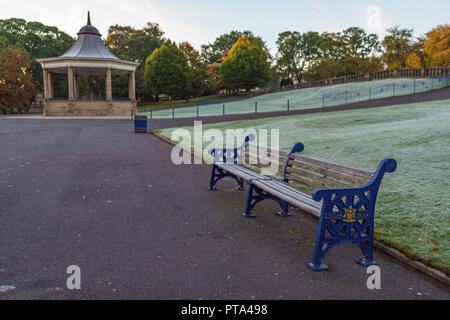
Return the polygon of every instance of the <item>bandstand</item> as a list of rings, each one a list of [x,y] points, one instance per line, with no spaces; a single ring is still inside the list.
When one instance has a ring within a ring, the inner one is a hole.
[[[135,80],[135,70],[139,64],[134,62],[119,59],[106,48],[97,29],[91,24],[89,12],[87,24],[79,30],[77,40],[69,50],[59,57],[38,59],[43,69],[44,87],[44,116],[129,116],[136,113]],[[105,96],[101,98],[85,97],[80,97],[78,79],[80,75],[100,77],[105,76]],[[112,94],[112,76],[128,74],[128,98],[114,98]],[[68,84],[68,97],[54,97],[52,74],[67,74]]]

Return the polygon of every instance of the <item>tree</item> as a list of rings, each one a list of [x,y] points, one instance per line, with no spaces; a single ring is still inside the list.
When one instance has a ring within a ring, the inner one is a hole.
[[[398,26],[388,29],[387,28],[388,35],[386,35],[382,42],[383,50],[383,59],[390,69],[398,68],[402,68],[406,67],[406,60],[409,53],[419,50],[419,46],[415,44],[412,33],[413,33],[413,29],[402,29]]]
[[[346,38],[346,44],[348,48],[349,55],[353,57],[366,58],[377,49],[379,45],[378,36],[375,34],[367,34],[362,28],[356,27],[351,27],[344,30],[343,34]]]
[[[252,37],[242,36],[238,40],[233,46],[222,64],[220,70],[222,77],[222,81],[225,87],[229,89],[245,89],[249,90],[255,87],[263,87],[271,80],[272,74],[267,52],[264,49],[264,44],[260,39]]]
[[[349,46],[347,44],[347,37],[340,32],[334,33],[324,32],[321,34],[321,38],[320,47],[321,57],[332,59],[338,61],[344,58],[349,56],[350,54]]]
[[[116,24],[108,28],[108,34],[105,43],[109,50],[118,57],[125,60],[134,60],[138,57],[131,57],[128,42],[132,34],[136,32],[136,29],[130,26],[121,26]]]
[[[223,87],[222,78],[220,72],[220,70],[221,64],[217,62],[216,63],[210,64],[207,65],[207,71],[206,69],[207,75],[206,83],[207,85],[207,91],[211,92],[212,93],[217,93],[219,89]]]
[[[283,78],[289,78],[293,77],[299,81],[302,81],[303,73],[314,64],[320,56],[321,36],[316,32],[308,32],[301,34],[298,32],[287,31],[287,32],[280,33],[277,40],[278,50],[277,68]]]
[[[328,58],[323,58],[305,73],[305,79],[309,81],[318,80],[354,74],[372,72],[380,70],[383,68],[383,64],[380,58],[373,57],[365,59],[358,57],[347,57],[338,61]]]
[[[407,68],[421,68],[421,59],[417,53],[415,52],[410,52],[412,53],[408,53],[406,56],[405,64]]]
[[[224,52],[229,51],[232,47],[238,40],[242,36],[257,38],[262,42],[263,42],[261,38],[256,36],[249,30],[241,31],[231,31],[230,33],[221,35],[212,43],[201,46],[201,56],[205,63],[210,64],[217,62],[222,58]],[[264,43],[264,49],[268,52],[266,45]]]
[[[190,67],[191,67],[193,75],[191,83],[192,92],[190,93],[194,96],[198,96],[202,95],[205,91],[207,87],[207,66],[202,60],[199,52],[193,48],[189,42],[183,42],[179,44],[179,49],[182,51],[186,58]]]
[[[142,29],[136,29],[130,26],[123,26],[117,25],[111,26],[108,30],[108,35],[105,41],[105,45],[117,56],[122,59],[129,60],[140,63],[144,63],[146,59],[153,51],[161,46],[165,39],[163,38],[164,33],[157,23],[148,22]]]
[[[343,75],[346,73],[345,66],[340,62],[328,57],[321,59],[311,68],[305,73],[305,79],[308,81],[321,80]]]
[[[429,32],[427,33],[426,38],[423,49],[425,56],[425,61],[428,66],[450,66],[450,24],[445,25],[440,25],[434,28]]]
[[[279,34],[278,38],[276,43],[278,48],[278,54],[277,65],[278,71],[283,77],[287,79],[294,78],[301,82],[303,72],[305,67],[301,49],[302,43],[302,38],[299,32],[295,31],[293,32],[287,31]]]
[[[160,27],[157,23],[148,22],[142,29],[136,29],[130,26],[113,25],[108,30],[108,35],[105,41],[105,45],[119,58],[140,63],[136,71],[136,95],[139,100],[146,100],[150,98],[144,84],[145,62],[147,58],[155,49],[160,48],[165,39],[164,34]],[[128,77],[119,77],[114,80],[114,87],[117,95],[124,95],[126,90],[121,88],[127,88]]]
[[[22,19],[13,18],[0,21],[0,46],[6,44],[10,46],[15,45],[26,50],[31,61],[29,69],[37,86],[37,90],[42,90],[43,86],[43,82],[42,69],[40,64],[35,60],[39,58],[55,57],[60,55],[67,51],[72,45],[74,41],[72,37],[54,27],[45,25],[39,22],[28,22]],[[60,87],[55,85],[55,95],[59,94]]]
[[[32,78],[32,74],[29,72],[30,60],[26,51],[17,46],[11,46],[0,51],[0,110],[4,115],[9,110],[14,110],[21,113],[28,110],[34,97],[35,86]]]
[[[172,97],[179,96],[184,97],[188,97],[191,91],[192,69],[189,67],[187,58],[174,42],[167,39],[159,49],[155,49],[151,55],[147,58],[145,66],[145,85],[148,91],[157,97],[158,94],[166,94]]]

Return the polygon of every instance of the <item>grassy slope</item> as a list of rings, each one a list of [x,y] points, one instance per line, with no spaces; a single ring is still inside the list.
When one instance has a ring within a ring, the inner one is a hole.
[[[214,99],[223,97],[223,95],[212,95],[208,96],[204,96],[200,97],[192,98],[188,100],[171,100],[148,103],[144,106],[140,106],[138,107],[139,111],[143,110],[145,108],[146,110],[151,109],[158,109],[183,106],[192,105],[205,100]]]
[[[176,107],[192,106],[197,104],[202,105],[213,104],[217,104],[216,100],[220,100],[225,101],[222,103],[229,103],[232,101],[246,98],[246,96],[238,96],[230,95],[219,94],[215,95],[211,95],[192,98],[188,100],[184,99],[185,100],[171,100],[148,103],[144,106],[139,106],[138,110],[142,112],[144,109],[147,111],[151,109],[154,110]]]
[[[414,79],[389,79],[383,80],[353,83],[322,87],[293,90],[263,95],[241,101],[231,102],[224,102],[226,105],[225,109],[226,114],[250,113],[255,111],[255,101],[258,105],[258,112],[278,111],[287,109],[287,100],[290,99],[290,110],[322,107],[323,99],[323,95],[334,95],[340,93],[344,93],[339,96],[336,101],[326,101],[326,106],[341,104],[345,104],[345,90],[348,91],[348,103],[366,100],[368,100],[369,87],[372,87],[371,95],[372,99],[388,97],[392,96],[392,84],[395,83],[395,95],[412,94]],[[222,115],[223,111],[222,107],[223,103],[202,106],[199,108],[200,116]],[[175,118],[196,117],[196,107],[184,108],[175,111]],[[431,79],[416,80],[416,92],[431,90]],[[172,110],[159,110],[152,113],[153,118],[172,118]],[[433,88],[437,88],[445,86],[445,81],[438,82],[435,78],[433,82]],[[356,92],[361,92],[361,96],[356,96]],[[378,89],[383,88],[382,92]]]
[[[398,170],[393,174],[387,174],[382,183],[376,209],[376,237],[413,257],[435,265],[449,272],[450,268],[450,211],[448,202],[450,190],[450,100],[393,106],[380,108],[282,117],[204,125],[204,129],[215,128],[223,131],[228,128],[258,128],[280,129],[280,148],[288,151],[297,140],[305,144],[305,155],[358,168],[374,171],[381,160],[387,157],[392,157],[398,161]],[[172,129],[164,129],[159,132],[169,138]]]

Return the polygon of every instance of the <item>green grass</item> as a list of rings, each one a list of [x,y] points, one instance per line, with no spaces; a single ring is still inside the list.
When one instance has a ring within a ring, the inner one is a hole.
[[[138,107],[138,111],[143,113],[144,109],[147,110],[151,110],[149,109],[156,110],[165,108],[180,107],[194,105],[200,102],[202,102],[213,99],[220,99],[228,97],[227,95],[211,95],[207,96],[203,96],[189,99],[189,100],[184,99],[182,100],[171,100],[154,102],[145,104],[145,106],[140,106]]]
[[[297,140],[306,144],[303,154],[321,159],[371,171],[374,171],[381,160],[388,157],[396,159],[399,165],[395,173],[386,175],[382,183],[376,209],[376,226],[375,231],[377,239],[393,246],[410,256],[450,272],[450,143],[450,100],[409,104],[367,109],[271,118],[204,125],[202,129],[215,128],[223,131],[234,128],[255,128],[280,129],[280,148],[288,151]],[[159,130],[159,133],[170,138],[173,128]],[[192,126],[185,129],[192,131]]]
[[[255,112],[255,101],[257,104],[257,112],[266,112],[287,110],[287,102],[289,99],[290,110],[295,110],[311,108],[322,108],[325,101],[325,106],[330,106],[367,100],[369,99],[369,86],[371,89],[370,95],[371,99],[376,99],[390,97],[395,93],[396,96],[410,94],[414,93],[414,79],[388,79],[383,80],[352,83],[322,87],[293,90],[263,95],[241,101],[229,102],[225,102],[225,114],[234,114],[251,113]],[[447,86],[447,81],[442,79],[439,81],[436,79],[417,79],[416,82],[415,92],[422,92]],[[199,107],[199,116],[214,116],[223,114],[223,103],[203,105]],[[197,107],[187,107],[185,108],[175,109],[175,118],[197,117]],[[172,118],[172,110],[156,110],[152,112],[152,118]],[[145,113],[150,117],[150,112]],[[393,93],[393,83],[395,88]],[[324,101],[323,96],[326,96]],[[192,102],[191,105],[196,103]]]

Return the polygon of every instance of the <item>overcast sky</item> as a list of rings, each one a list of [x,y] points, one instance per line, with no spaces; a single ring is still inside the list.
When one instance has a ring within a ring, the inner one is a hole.
[[[278,0],[258,0],[192,0],[188,1],[172,0],[17,0],[0,0],[0,19],[15,17],[55,26],[74,37],[80,28],[86,24],[87,10],[91,12],[92,24],[106,37],[108,27],[113,24],[128,25],[139,28],[149,21],[159,23],[166,37],[178,42],[188,41],[199,49],[201,44],[212,42],[219,35],[234,30],[250,30],[264,39],[274,54],[276,47],[275,42],[279,33],[287,30],[306,31],[339,31],[351,26],[358,26],[383,37],[386,28],[397,25],[415,29],[415,35],[422,35],[438,24],[450,23],[450,0],[382,0],[378,1],[354,0]]]

